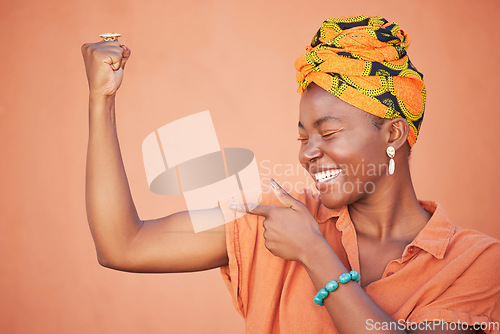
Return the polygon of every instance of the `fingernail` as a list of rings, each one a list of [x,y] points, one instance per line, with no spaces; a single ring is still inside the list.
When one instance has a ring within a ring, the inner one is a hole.
[[[271,178],[270,181],[271,186],[276,190],[280,188],[280,187],[275,180]]]

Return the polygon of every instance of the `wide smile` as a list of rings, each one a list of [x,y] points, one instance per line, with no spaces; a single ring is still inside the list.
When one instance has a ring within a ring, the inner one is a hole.
[[[324,170],[320,172],[314,173],[313,175],[317,183],[318,184],[325,183],[331,181],[335,179],[341,174],[342,170],[340,169],[327,169],[329,170]]]

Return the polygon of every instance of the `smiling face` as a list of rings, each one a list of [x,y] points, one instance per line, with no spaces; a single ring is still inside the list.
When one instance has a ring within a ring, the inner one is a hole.
[[[303,93],[300,104],[299,135],[300,144],[299,159],[301,164],[312,176],[320,193],[322,203],[329,208],[336,208],[354,203],[371,195],[386,175],[388,159],[386,149],[388,145],[389,133],[384,127],[380,130],[373,125],[371,115],[339,99],[313,83],[310,88]]]

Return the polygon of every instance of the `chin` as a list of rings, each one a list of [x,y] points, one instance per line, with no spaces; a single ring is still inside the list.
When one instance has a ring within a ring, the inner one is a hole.
[[[335,194],[328,192],[324,192],[320,193],[320,198],[321,202],[326,208],[331,209],[338,209],[349,204],[349,200],[340,194]]]

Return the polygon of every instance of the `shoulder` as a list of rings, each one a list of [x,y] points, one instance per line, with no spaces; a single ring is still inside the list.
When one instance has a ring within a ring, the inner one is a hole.
[[[449,258],[450,255],[459,256],[463,257],[465,255],[471,257],[478,256],[483,253],[499,255],[500,249],[500,241],[476,230],[463,228],[452,223],[441,206],[437,203],[429,201],[419,201],[421,205],[431,216],[427,224],[417,237],[418,242],[430,249],[434,248],[439,248],[436,254],[439,259],[444,255]]]
[[[452,268],[460,273],[461,281],[473,281],[485,287],[489,287],[498,292],[498,287],[500,287],[500,273],[497,266],[498,260],[500,257],[500,241],[497,239],[478,231],[453,225],[453,233],[451,236],[443,258],[446,263],[448,268]]]
[[[481,257],[484,261],[491,261],[493,264],[500,256],[500,240],[475,230],[471,229],[467,229],[457,226],[455,226],[454,232],[450,240],[447,251],[452,254],[465,258],[477,258]]]
[[[419,252],[413,263],[418,264],[414,269],[420,271],[422,279],[420,289],[420,300],[408,317],[411,322],[431,321],[438,318],[443,322],[455,323],[459,322],[471,325],[478,322],[486,322],[491,320],[500,291],[500,273],[498,269],[498,259],[500,255],[500,244],[499,240],[478,231],[462,228],[451,223],[439,205],[435,204],[432,211],[429,205],[421,206],[433,215],[418,237],[419,243],[427,252]]]
[[[500,246],[500,240],[476,230],[464,228],[459,226],[455,226],[455,230],[452,239],[457,243],[472,244],[476,244],[482,248],[491,248],[497,251]]]

